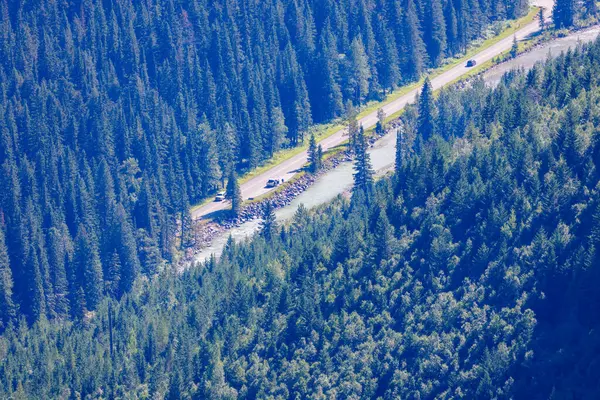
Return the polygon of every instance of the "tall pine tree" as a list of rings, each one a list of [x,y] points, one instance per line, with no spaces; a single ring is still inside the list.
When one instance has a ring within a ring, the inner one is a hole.
[[[426,54],[417,9],[413,0],[407,0],[407,4],[404,10],[402,23],[403,29],[403,47],[401,53],[403,55],[402,62],[404,66],[404,75],[410,79],[415,80],[419,78],[424,69],[426,62]]]
[[[357,138],[355,149],[354,176],[354,188],[360,190],[369,191],[372,185],[374,172],[371,163],[370,156],[367,151],[368,147],[368,143],[363,129],[361,129]]]
[[[268,242],[272,239],[276,233],[277,228],[276,217],[274,207],[271,201],[267,201],[263,206],[262,214],[262,220],[260,224],[260,233]]]
[[[10,322],[14,320],[16,313],[15,307],[12,296],[13,282],[8,253],[5,242],[4,227],[0,224],[0,331],[2,331]]]
[[[427,141],[435,132],[435,107],[433,93],[433,89],[428,76],[425,80],[419,99],[417,128],[420,136],[423,141]]]
[[[235,217],[239,216],[242,209],[242,201],[243,203],[239,182],[234,170],[232,171],[229,177],[227,185],[226,196],[231,202],[231,212]]]
[[[575,17],[575,4],[574,0],[556,0],[553,10],[553,18],[554,24],[557,29],[568,28],[573,26]]]
[[[84,294],[85,303],[84,305],[87,310],[95,310],[102,297],[103,289],[103,278],[102,267],[97,246],[97,239],[89,234],[87,229],[82,225],[79,226],[76,242],[76,246],[74,260],[74,269],[76,282],[76,286],[81,289]],[[80,303],[81,299],[76,295],[76,304],[71,306],[80,312],[82,304]]]
[[[446,25],[440,0],[426,0],[425,3],[424,36],[424,40],[429,58],[430,61],[433,66],[438,66],[441,62],[446,54],[447,40]]]
[[[321,155],[319,151],[319,146],[317,146],[314,134],[311,134],[308,150],[308,156],[309,168],[310,172],[315,173],[320,169],[321,163]]]
[[[350,75],[349,83],[353,92],[353,97],[355,104],[362,104],[369,94],[370,82],[372,75],[369,66],[369,61],[362,41],[359,35],[353,41],[351,45],[349,61]]]

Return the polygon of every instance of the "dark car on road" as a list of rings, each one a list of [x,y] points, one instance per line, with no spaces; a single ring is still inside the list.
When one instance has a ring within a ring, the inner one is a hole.
[[[266,184],[266,187],[269,188],[273,188],[278,186],[284,180],[274,179],[269,179]]]
[[[471,59],[467,61],[466,66],[468,68],[473,67],[478,63],[473,59]]]

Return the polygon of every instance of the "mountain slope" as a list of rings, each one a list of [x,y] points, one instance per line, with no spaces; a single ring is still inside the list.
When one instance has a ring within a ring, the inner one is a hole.
[[[434,102],[426,101],[404,113],[396,175],[381,180],[372,188],[356,191],[350,201],[341,198],[311,213],[301,207],[291,224],[239,244],[229,243],[219,261],[213,260],[180,276],[165,274],[154,282],[137,288],[118,303],[102,302],[94,316],[79,326],[42,321],[29,330],[22,324],[0,338],[3,398],[13,393],[48,398],[61,396],[201,398],[505,398],[598,397],[598,330],[600,217],[600,45],[599,41],[536,67],[528,73],[510,73],[494,91],[477,81],[464,91],[444,90]],[[436,116],[431,138],[419,133],[419,111]]]

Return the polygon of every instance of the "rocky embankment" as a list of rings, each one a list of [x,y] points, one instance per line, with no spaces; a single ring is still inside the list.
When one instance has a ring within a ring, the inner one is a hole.
[[[263,199],[246,204],[237,218],[232,218],[226,215],[220,218],[209,221],[203,220],[199,220],[195,222],[195,245],[191,248],[187,250],[182,262],[190,262],[198,252],[209,246],[215,237],[225,231],[257,218],[261,218],[264,205],[267,201],[271,203],[276,210],[286,206],[315,182],[319,176],[335,168],[341,163],[351,161],[352,157],[349,150],[345,150],[325,160],[320,170],[314,174],[306,173],[291,181],[287,182],[275,192],[271,193]],[[384,135],[376,135],[375,133],[369,137],[369,143],[371,146],[381,137],[390,132],[398,128],[398,122],[395,120],[387,124]]]

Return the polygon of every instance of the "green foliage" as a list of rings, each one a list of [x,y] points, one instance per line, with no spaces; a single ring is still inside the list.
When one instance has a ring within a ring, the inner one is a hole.
[[[12,297],[13,293],[12,292],[13,285],[12,274],[10,267],[7,248],[6,247],[4,235],[2,227],[0,227],[0,324],[0,328],[4,328],[13,321],[16,316],[16,312]]]
[[[96,309],[102,297],[103,286],[102,267],[96,243],[96,238],[90,235],[84,226],[79,226],[78,233],[75,242],[74,269],[77,273],[75,284],[85,292],[85,309],[92,311]],[[79,307],[83,306],[78,298],[77,303]],[[83,309],[76,311],[82,313]]]
[[[436,111],[434,101],[433,89],[429,78],[427,77],[422,88],[419,98],[418,109],[418,116],[417,127],[420,138],[425,141],[432,137],[436,131]]]
[[[226,196],[231,202],[231,210],[234,216],[239,216],[242,208],[243,199],[242,198],[240,186],[235,171],[232,171],[229,177],[227,185]]]
[[[511,47],[510,54],[511,58],[513,58],[517,57],[519,50],[518,42],[517,41],[516,36],[514,36],[513,39],[513,43]]]
[[[365,51],[365,48],[359,36],[352,41],[349,55],[350,71],[350,76],[349,80],[353,94],[352,98],[355,104],[362,104],[366,98],[369,92],[371,76],[368,57]]]
[[[239,244],[230,239],[220,257],[180,273],[161,272],[158,278],[138,287],[112,305],[102,300],[80,325],[42,318],[30,328],[23,322],[12,324],[0,338],[0,398],[98,398],[103,397],[172,398],[533,398],[597,398],[599,329],[600,286],[600,208],[598,159],[600,110],[600,41],[524,72],[509,73],[494,90],[477,80],[463,90],[448,90],[433,101],[439,112],[436,123],[445,128],[422,142],[399,139],[403,149],[394,177],[384,177],[373,185],[369,197],[357,189],[350,200],[341,196],[311,212],[300,206],[291,222],[275,230],[272,208],[266,212],[261,234]],[[403,113],[400,138],[407,137],[420,118],[415,105]],[[82,229],[75,244],[75,260],[93,252]],[[86,308],[86,293],[82,293],[82,308]]]
[[[558,29],[571,27],[575,22],[575,0],[557,0],[553,8],[553,21],[556,28]]]
[[[309,142],[308,153],[309,170],[313,173],[317,172],[321,168],[322,160],[322,149],[321,144],[317,146],[316,141],[314,135],[311,135]]]
[[[241,172],[256,167],[283,148],[303,143],[313,122],[327,122],[343,115],[345,102],[356,105],[378,98],[401,83],[417,79],[431,64],[425,59],[424,32],[420,32],[426,0],[411,0],[408,9],[395,0],[335,1],[297,0],[200,0],[173,2],[163,0],[58,2],[43,0],[31,4],[20,1],[0,1],[0,224],[4,233],[9,268],[1,274],[6,305],[32,322],[41,317],[61,319],[96,307],[98,291],[120,297],[132,288],[138,276],[152,278],[164,264],[179,258],[179,253],[195,243],[189,207],[221,191],[231,171]],[[481,0],[474,5],[464,3],[454,17],[460,26],[486,25],[492,20],[517,17],[520,13],[506,12],[517,0],[473,15],[469,9],[490,4],[493,0]],[[79,227],[84,226],[88,242],[96,240],[92,267],[80,261]],[[456,55],[458,40],[465,43],[481,36],[481,29],[448,39],[448,55]],[[431,9],[442,25],[439,0]],[[84,280],[84,275],[93,281],[94,290]],[[435,26],[434,38],[443,33]]]
[[[447,43],[446,22],[443,13],[441,0],[427,0],[425,3],[425,12],[423,28],[424,34],[424,39],[429,59],[434,66],[438,66],[445,56],[447,48]]]
[[[404,75],[412,79],[418,79],[423,71],[426,64],[426,56],[425,44],[422,37],[421,28],[421,23],[418,16],[416,6],[414,0],[408,0],[406,9],[402,14],[402,31],[400,37],[404,39],[402,42],[403,46],[399,52],[403,56],[401,59],[406,66],[403,71]]]
[[[275,211],[273,204],[269,201],[264,203],[263,209],[262,220],[260,224],[260,233],[267,241],[271,241],[277,233],[277,227]]]
[[[368,149],[368,143],[364,131],[361,125],[356,141],[354,152],[355,161],[354,162],[354,189],[362,191],[368,192],[372,186],[374,173],[371,162],[370,157],[367,151]]]

